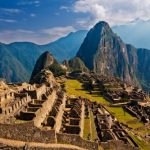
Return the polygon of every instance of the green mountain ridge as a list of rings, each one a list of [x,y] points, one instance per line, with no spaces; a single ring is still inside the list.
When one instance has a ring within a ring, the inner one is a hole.
[[[0,49],[3,53],[0,55],[2,59],[1,58],[0,69],[1,67],[0,74],[0,78],[5,78],[7,82],[22,82],[26,81],[28,82],[30,78],[32,72],[37,59],[43,52],[48,51],[53,54],[56,59],[60,62],[61,62],[66,59],[70,59],[76,55],[76,53],[84,39],[87,33],[87,31],[82,30],[80,31],[74,32],[69,34],[65,37],[59,39],[54,42],[44,45],[38,45],[34,43],[28,42],[16,42],[9,44],[5,44],[1,43]]]

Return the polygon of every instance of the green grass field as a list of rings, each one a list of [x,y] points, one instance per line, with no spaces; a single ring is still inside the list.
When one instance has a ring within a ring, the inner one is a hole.
[[[94,121],[94,117],[92,111],[90,111],[89,118],[86,118],[84,121],[84,129],[83,134],[84,132],[83,138],[88,139],[88,136],[90,136],[90,138],[93,142],[96,138],[97,140],[97,134]]]

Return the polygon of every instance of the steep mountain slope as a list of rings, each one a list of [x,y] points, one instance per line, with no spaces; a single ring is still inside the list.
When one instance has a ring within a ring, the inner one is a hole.
[[[30,81],[32,81],[35,76],[44,69],[48,68],[48,67],[54,63],[56,61],[52,55],[47,51],[43,53],[38,59],[36,63],[33,71],[31,77]]]
[[[0,76],[1,78],[5,78],[7,82],[22,82],[28,80],[29,76],[28,72],[26,70],[18,60],[9,52],[5,46],[5,44],[0,44],[0,59],[1,57],[0,62]]]
[[[150,68],[148,65],[150,62],[150,51],[145,49],[137,49],[131,45],[127,45],[114,33],[106,22],[99,22],[90,30],[80,48],[77,54],[77,58],[78,56],[85,64],[89,69],[94,71],[97,73],[104,75],[112,76],[116,76],[120,78],[120,79],[129,83],[132,84],[139,86],[141,85],[143,88],[147,90],[148,85],[150,82],[149,77],[148,79],[148,74],[150,74]]]
[[[51,54],[47,51],[43,53],[37,60],[33,71],[31,76],[30,81],[31,84],[37,82],[35,83],[41,82],[37,80],[37,75],[38,77],[39,73],[43,72],[45,70],[51,71],[54,75],[54,76],[58,76],[66,72],[63,72],[63,68],[61,66],[53,56],[52,54]],[[39,77],[38,78],[39,80]]]
[[[77,56],[81,58],[89,69],[93,70],[97,73],[104,75],[110,75],[117,76],[123,80],[128,82],[131,83],[137,83],[136,79],[133,75],[133,70],[130,64],[127,51],[127,47],[126,46],[118,36],[112,32],[111,28],[109,26],[106,22],[100,22],[93,27],[89,32],[86,37],[77,54]]]
[[[144,48],[149,49],[150,49],[149,34],[150,36],[150,20],[145,21],[143,20],[138,19],[136,20],[128,23],[128,24],[116,26],[112,27],[113,31],[119,35],[123,40],[125,43],[129,43],[135,46],[136,47]]]
[[[142,86],[145,90],[150,91],[150,50],[144,49],[137,49],[138,64],[137,71],[137,76]]]
[[[60,62],[66,59],[69,59],[75,56],[75,55],[84,39],[87,33],[87,31],[76,31],[78,32],[71,33],[67,36],[60,39],[52,43],[50,43],[46,45],[39,45],[29,42],[17,42],[9,44],[3,44],[3,46],[0,46],[0,51],[3,51],[3,53],[1,53],[1,58],[6,57],[7,55],[7,59],[13,62],[8,65],[6,64],[4,60],[5,59],[1,59],[1,65],[3,65],[7,66],[8,69],[4,71],[2,66],[1,71],[0,77],[4,77],[2,74],[5,72],[5,76],[7,79],[9,78],[8,82],[9,81],[14,82],[19,81],[17,82],[24,81],[29,81],[29,77],[30,77],[35,64],[38,58],[43,52],[47,50],[53,54]],[[19,70],[18,71],[18,67],[14,67],[14,59],[17,61],[23,70],[25,70],[21,72],[25,72],[20,76],[15,78],[11,76],[8,77],[9,71],[12,67],[13,69],[14,74],[17,74]],[[9,54],[9,55],[6,54],[10,53]],[[4,52],[7,51],[6,53]],[[13,60],[12,57],[14,58]]]
[[[37,59],[43,51],[41,50],[39,46],[33,43],[27,42],[17,42],[13,43],[6,45],[6,47],[11,53],[24,67],[28,73],[30,75],[32,71],[34,66]]]

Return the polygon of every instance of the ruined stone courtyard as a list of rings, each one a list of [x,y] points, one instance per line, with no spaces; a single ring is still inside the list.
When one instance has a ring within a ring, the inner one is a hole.
[[[0,149],[4,150],[5,149],[32,149],[50,149],[55,150],[59,149],[64,150],[86,149],[91,150],[98,150],[99,146],[105,149],[115,149],[122,150],[126,149],[135,150],[139,149],[139,147],[135,140],[133,139],[119,122],[114,115],[105,108],[102,104],[97,102],[93,102],[89,99],[82,97],[74,97],[70,96],[66,93],[55,79],[53,76],[48,82],[44,82],[40,84],[30,84],[26,83],[20,84],[8,84],[1,82],[0,110]],[[96,133],[94,138],[92,138],[91,132],[86,139],[84,136],[84,132],[86,127],[84,122],[89,119],[94,125]]]

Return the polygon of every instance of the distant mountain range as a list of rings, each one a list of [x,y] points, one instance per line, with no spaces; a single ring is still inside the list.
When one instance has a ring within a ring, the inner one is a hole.
[[[112,27],[112,30],[120,36],[125,43],[129,43],[135,46],[136,47],[150,49],[150,20],[144,21],[145,20],[136,19],[136,20],[124,25],[116,26]]]
[[[54,42],[44,45],[38,45],[33,43],[27,42],[17,42],[9,44],[6,44],[0,43],[0,78],[4,78],[9,82],[20,82],[29,81],[32,72],[37,59],[44,51],[47,51],[51,52],[58,61],[61,62],[66,59],[69,59],[75,56],[77,52],[87,33],[87,31],[82,30],[72,33],[71,33],[65,37],[61,38]]]
[[[71,60],[67,63],[71,63],[73,67],[75,61],[78,60],[76,63],[82,68],[83,67],[85,68],[83,64],[79,58],[75,59],[74,57],[78,51],[86,36],[88,31],[84,30],[79,31],[68,34],[66,37],[63,37],[54,42],[43,45],[39,45],[29,42],[17,42],[9,44],[0,43],[0,78],[5,78],[9,82],[20,82],[29,81],[32,72],[37,59],[44,51],[48,51],[52,53],[55,58],[60,62],[64,60]],[[129,43],[137,47],[141,47],[145,48],[150,49],[149,34],[150,36],[150,21],[136,20],[125,25],[117,26],[112,27],[113,32],[120,36],[124,42],[117,36],[118,40],[116,41],[120,41],[120,45],[122,42],[125,46],[125,50],[129,51],[131,49],[135,49],[135,48],[129,45],[123,43]],[[138,61],[141,65],[138,66],[139,71],[138,72],[139,76],[138,77],[141,81],[144,86],[150,81],[148,80],[149,74],[149,63],[150,65],[149,58],[149,50],[142,49],[138,49],[135,57],[139,57]],[[94,64],[89,61],[93,61],[92,54],[91,49],[88,50],[89,47],[95,49],[94,45],[98,44],[99,37],[98,37],[100,33],[96,33],[92,41],[89,45],[87,49],[84,53],[83,60],[87,55],[90,57],[88,61],[90,62],[87,66],[88,68],[92,69]],[[124,66],[129,74],[133,71],[130,67]],[[122,77],[125,78],[122,70],[117,70]],[[126,62],[131,61],[133,64],[138,62],[133,62],[132,57]],[[135,82],[138,80],[137,77],[133,80],[137,80]],[[145,80],[145,76],[147,76],[147,80]],[[131,50],[130,54],[134,51]],[[114,44],[110,46],[116,46]],[[146,65],[144,67],[142,63]],[[133,78],[132,75],[129,77]],[[116,49],[116,54],[118,52]],[[130,63],[127,65],[131,65]],[[146,69],[148,70],[146,73]]]

